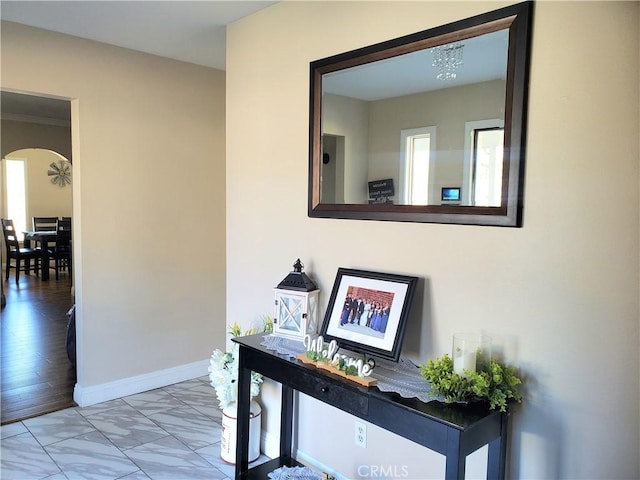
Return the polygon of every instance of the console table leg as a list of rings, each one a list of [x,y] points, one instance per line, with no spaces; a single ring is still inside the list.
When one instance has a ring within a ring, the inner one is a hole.
[[[280,456],[283,457],[285,456],[290,457],[292,453],[292,441],[293,419],[293,397],[294,391],[290,386],[282,385],[281,402],[280,439]]]
[[[460,448],[460,432],[452,429],[449,429],[447,440],[446,463],[445,480],[464,480],[465,476],[466,460],[466,456],[461,455]]]
[[[235,478],[238,480],[245,476],[248,470],[249,446],[249,442],[244,440],[249,438],[250,414],[250,407],[251,397],[250,392],[251,384],[251,370],[245,367],[244,352],[241,348],[239,352],[238,385],[237,422],[236,447],[236,459]]]
[[[492,479],[503,480],[506,478],[506,460],[507,446],[508,424],[508,414],[502,414],[501,419],[501,436],[488,444],[488,454],[487,477],[488,480],[494,480]]]

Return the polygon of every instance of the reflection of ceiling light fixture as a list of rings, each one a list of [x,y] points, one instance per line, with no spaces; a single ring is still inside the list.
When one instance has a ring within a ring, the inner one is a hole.
[[[70,162],[63,160],[58,161],[50,163],[48,173],[47,171],[48,176],[51,176],[51,182],[61,187],[65,187],[66,185],[71,184],[71,166]]]
[[[437,46],[432,48],[433,58],[432,66],[437,68],[438,72],[436,76],[438,80],[451,80],[456,78],[456,69],[463,64],[463,51],[464,45],[458,42]]]

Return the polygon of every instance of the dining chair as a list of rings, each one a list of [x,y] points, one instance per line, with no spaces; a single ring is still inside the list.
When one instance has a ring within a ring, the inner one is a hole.
[[[55,270],[56,280],[59,280],[59,273],[61,270],[68,269],[71,278],[72,266],[71,229],[71,220],[64,218],[62,219],[58,219],[56,225],[56,244],[53,250],[53,258],[55,262]]]
[[[52,264],[54,257],[53,247],[46,242],[37,242],[33,249],[41,252],[41,269],[47,268],[55,270],[55,264]],[[33,224],[32,228],[34,232],[52,231],[56,231],[57,225],[58,217],[42,217],[34,216],[32,219]],[[48,250],[47,254],[49,261],[46,266],[42,261],[45,257],[42,253],[42,248],[47,248]],[[25,239],[25,247],[30,247],[30,243],[29,239]]]
[[[13,220],[9,219],[1,219],[4,240],[6,252],[6,266],[5,279],[9,280],[10,269],[13,268],[16,270],[16,283],[19,283],[20,270],[28,274],[31,268],[30,261],[35,259],[35,264],[34,268],[36,275],[38,275],[40,263],[41,253],[39,250],[30,248],[21,248],[18,239],[17,233],[13,224]],[[12,259],[15,265],[10,264]]]
[[[56,217],[37,217],[33,216],[33,231],[55,231],[58,218]]]

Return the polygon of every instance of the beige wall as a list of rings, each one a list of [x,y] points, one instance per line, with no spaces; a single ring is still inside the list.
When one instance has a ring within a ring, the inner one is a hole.
[[[9,23],[2,22],[2,88],[72,99],[74,248],[79,359],[78,384],[84,389],[206,360],[214,348],[224,346],[225,316],[225,126],[225,77],[224,72]]]
[[[72,162],[71,147],[71,131],[69,126],[50,125],[3,119],[1,122],[1,131],[2,141],[0,147],[3,159],[9,153],[19,149],[32,148],[37,148],[48,149],[56,152]]]
[[[527,381],[525,402],[512,417],[509,478],[637,478],[639,474],[639,219],[639,4],[635,2],[537,2],[534,22],[524,217],[521,229],[489,227],[320,219],[307,218],[307,174],[309,61],[499,8],[500,2],[283,2],[233,24],[228,31],[227,86],[227,317],[242,322],[273,309],[272,286],[284,277],[298,256],[322,288],[321,303],[325,306],[338,266],[420,275],[424,280],[418,301],[418,321],[410,325],[404,350],[421,361],[450,351],[453,332],[486,330],[504,348],[507,359],[519,367]],[[370,426],[366,450],[353,445],[353,418],[307,399],[300,406],[299,451],[353,479],[360,464],[408,465],[410,478],[442,478],[443,458]],[[274,388],[268,384],[264,390],[267,435],[277,435]],[[474,454],[468,464],[468,479],[483,475],[484,459]],[[247,278],[251,278],[251,295],[247,295]]]

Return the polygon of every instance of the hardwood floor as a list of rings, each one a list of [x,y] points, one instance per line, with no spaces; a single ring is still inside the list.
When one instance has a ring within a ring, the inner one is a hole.
[[[1,314],[1,363],[0,367],[1,383],[1,424],[5,424],[73,406],[73,390],[76,380],[75,370],[67,357],[66,345],[67,313],[74,303],[74,299],[71,295],[68,272],[62,272],[57,282],[52,274],[50,280],[45,282],[34,275],[21,274],[19,286],[15,282],[14,271],[3,285],[7,303]]]

